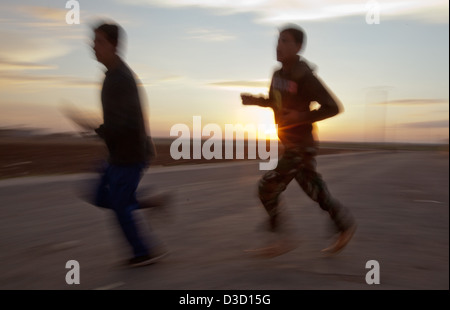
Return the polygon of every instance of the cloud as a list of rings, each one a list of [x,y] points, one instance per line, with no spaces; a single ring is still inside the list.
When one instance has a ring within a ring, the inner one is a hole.
[[[79,40],[85,37],[84,28],[77,25],[68,25],[66,21],[66,15],[69,11],[69,9],[65,9],[63,4],[58,8],[44,6],[18,5],[9,5],[2,11],[3,15],[0,19],[4,29],[10,29],[13,35],[16,33],[23,33],[21,37],[26,36],[39,38],[40,37],[48,39],[53,38],[61,41],[62,39]],[[81,11],[79,16],[84,16],[88,13]]]
[[[23,31],[12,31],[8,32],[4,31],[0,31],[0,42],[8,42],[8,44],[0,44],[0,60],[11,62],[38,62],[61,56],[66,54],[70,51],[69,47],[61,43],[55,38],[49,36],[39,35],[33,36]]]
[[[62,31],[66,30],[72,25],[68,25],[66,21],[66,14],[70,11],[64,8],[64,5],[58,8],[43,6],[18,5],[8,7],[7,18],[4,18],[4,23],[15,28],[26,28],[32,30],[33,32],[44,31],[48,34],[49,28],[52,31]]]
[[[67,9],[53,8],[49,7],[31,6],[22,6],[18,8],[18,10],[25,13],[25,14],[30,15],[33,17],[41,20],[52,21],[60,23],[65,21],[65,17],[68,11]]]
[[[40,89],[45,87],[50,88],[54,88],[58,87],[63,88],[72,88],[99,87],[98,81],[94,81],[75,77],[55,75],[38,75],[15,73],[9,73],[0,73],[0,89],[4,88],[10,90],[14,87],[26,87],[27,89],[31,89],[33,85],[38,85]]]
[[[440,128],[449,128],[449,120],[440,120],[436,121],[432,121],[416,122],[399,124],[398,127],[407,128],[421,129]]]
[[[256,13],[260,22],[276,24],[295,21],[316,20],[350,16],[360,16],[365,17],[369,11],[370,3],[375,3],[379,9],[380,17],[393,16],[412,16],[418,19],[427,19],[427,21],[448,23],[448,0],[431,0],[427,1],[419,0],[379,0],[375,1],[351,0],[342,1],[338,0],[308,1],[286,0],[126,0],[119,0],[128,4],[147,5],[172,8],[181,7],[198,7],[217,10],[224,14],[245,13]]]
[[[449,103],[448,99],[401,99],[403,100],[399,100],[380,102],[375,103],[378,105],[386,105],[390,106],[395,105],[406,106],[410,106],[415,105],[413,106],[422,105],[429,105],[444,104],[448,105]]]
[[[208,87],[212,87],[218,89],[233,91],[237,91],[243,93],[263,94],[267,94],[270,86],[270,81],[266,79],[264,80],[256,80],[246,81],[242,80],[234,81],[228,81],[212,82],[207,84]]]
[[[0,58],[0,73],[1,71],[22,70],[37,70],[52,69],[56,69],[57,67],[55,66],[29,62],[19,61],[11,61]]]
[[[220,42],[232,40],[236,39],[236,37],[232,35],[228,34],[221,30],[205,29],[194,29],[189,31],[188,32],[189,36],[188,39],[195,39],[203,41],[212,42]]]
[[[183,76],[179,75],[167,75],[162,77],[161,77],[157,80],[160,82],[170,82],[177,81],[183,79]]]
[[[208,85],[216,86],[221,87],[241,87],[243,88],[248,87],[265,88],[269,87],[270,83],[268,80],[257,80],[255,81],[228,81],[209,83]]]

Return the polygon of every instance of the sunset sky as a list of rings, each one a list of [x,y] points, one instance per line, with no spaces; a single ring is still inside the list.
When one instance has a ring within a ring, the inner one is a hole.
[[[449,139],[449,32],[448,1],[408,1],[404,0],[382,1],[361,1],[221,0],[79,0],[80,24],[66,24],[66,1],[44,0],[13,1],[2,0],[0,17],[0,128],[11,127],[44,128],[53,132],[78,130],[61,114],[61,106],[71,103],[89,116],[100,118],[100,90],[105,68],[95,60],[91,47],[91,26],[101,19],[112,20],[120,24],[127,33],[125,60],[137,75],[144,86],[149,108],[150,129],[153,136],[168,137],[172,126],[181,123],[192,126],[193,116],[201,116],[203,125],[215,123],[222,127],[226,124],[257,124],[274,122],[272,113],[266,109],[241,105],[239,93],[267,94],[272,72],[279,67],[275,51],[279,28],[288,23],[299,24],[307,33],[307,43],[303,55],[315,67],[317,74],[341,101],[345,109],[344,113],[318,124],[320,141],[368,141],[443,142]],[[368,24],[365,17],[379,5],[379,24]]]

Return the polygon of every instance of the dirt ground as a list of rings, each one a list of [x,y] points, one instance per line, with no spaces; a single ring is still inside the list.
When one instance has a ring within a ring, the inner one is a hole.
[[[95,138],[86,138],[66,136],[33,136],[29,137],[0,137],[0,179],[28,176],[69,174],[78,173],[93,172],[101,161],[107,158],[107,151],[102,141]],[[231,160],[182,159],[174,160],[170,155],[170,146],[172,141],[168,139],[154,139],[158,155],[152,165],[160,165],[164,166],[186,164],[217,163]],[[354,149],[346,147],[333,147],[321,147],[319,151],[319,155],[362,151],[362,149]],[[280,145],[279,151],[281,154],[282,150]],[[233,161],[242,160],[240,159],[234,159]]]

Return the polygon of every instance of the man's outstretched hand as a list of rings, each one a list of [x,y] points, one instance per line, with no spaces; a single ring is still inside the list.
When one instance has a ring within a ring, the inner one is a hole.
[[[258,100],[256,99],[259,99],[250,94],[246,93],[242,93],[241,96],[243,106],[244,105],[256,105]]]
[[[245,93],[241,93],[242,104],[245,105],[256,105],[264,107],[268,106],[268,99],[264,98],[262,95],[257,97],[251,94]]]

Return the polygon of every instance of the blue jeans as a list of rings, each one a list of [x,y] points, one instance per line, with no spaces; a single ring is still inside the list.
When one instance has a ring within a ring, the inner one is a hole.
[[[122,166],[107,164],[103,172],[96,190],[94,203],[96,206],[113,210],[119,223],[121,229],[132,248],[135,257],[141,256],[149,254],[149,241],[144,238],[140,232],[137,224],[133,216],[132,212],[140,207],[136,198],[136,190],[141,179],[143,170],[147,166],[143,163]]]

